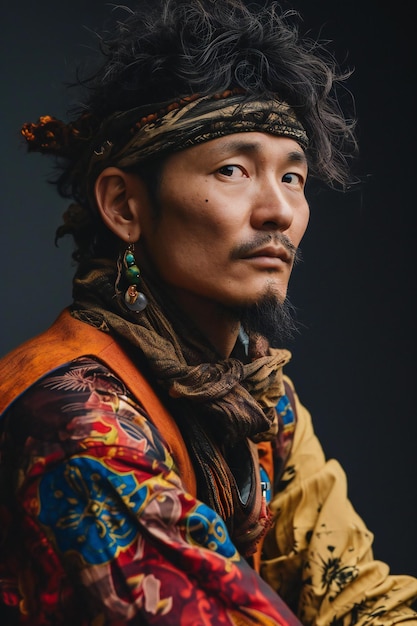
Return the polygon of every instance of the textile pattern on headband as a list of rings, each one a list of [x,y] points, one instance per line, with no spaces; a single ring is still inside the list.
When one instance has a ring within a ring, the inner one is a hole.
[[[156,114],[145,117],[141,116],[141,108],[117,113],[106,121],[100,131],[102,143],[96,146],[88,168],[91,173],[100,162],[101,169],[108,164],[123,168],[131,166],[159,154],[177,151],[229,134],[252,131],[257,131],[292,138],[304,148],[308,146],[307,134],[291,107],[280,99],[249,100],[242,94],[228,93],[220,95],[196,96],[182,100],[180,104],[171,104],[168,111],[161,115]],[[118,132],[128,127],[130,136],[121,146]]]

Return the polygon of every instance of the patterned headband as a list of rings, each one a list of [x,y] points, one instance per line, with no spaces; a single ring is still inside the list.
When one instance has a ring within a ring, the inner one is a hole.
[[[105,138],[102,144],[95,149],[90,163],[92,167],[99,162],[103,165],[109,162],[121,168],[131,166],[155,155],[181,150],[215,138],[234,133],[253,131],[265,132],[294,139],[305,149],[309,145],[306,132],[289,105],[279,99],[259,100],[249,100],[243,95],[229,91],[219,95],[201,97],[197,95],[170,104],[164,109],[150,115],[140,116],[141,108],[115,114],[101,129],[100,135]],[[118,148],[118,129],[129,127],[129,139]]]

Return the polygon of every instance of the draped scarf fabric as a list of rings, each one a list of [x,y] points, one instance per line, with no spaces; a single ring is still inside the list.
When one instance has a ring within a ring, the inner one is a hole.
[[[251,337],[250,348],[251,362],[245,363],[236,358],[221,359],[200,334],[169,300],[157,280],[152,280],[152,286],[142,283],[141,288],[148,300],[147,308],[139,314],[130,312],[115,288],[118,278],[114,263],[107,260],[96,260],[80,268],[74,281],[74,303],[72,309],[73,316],[110,333],[128,346],[130,357],[139,361],[144,357],[155,380],[167,394],[169,407],[181,430],[196,471],[199,498],[211,506],[224,519],[235,544],[244,556],[253,553],[268,523],[268,516],[262,505],[255,441],[271,438],[277,431],[276,403],[284,393],[281,367],[291,358],[288,351],[268,348],[265,338]]]

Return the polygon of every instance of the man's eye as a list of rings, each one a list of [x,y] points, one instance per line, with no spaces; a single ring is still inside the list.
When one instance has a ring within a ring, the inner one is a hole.
[[[229,177],[236,176],[241,175],[239,176],[243,176],[242,170],[239,166],[235,165],[226,165],[219,168],[218,172],[223,175]]]
[[[297,185],[301,183],[302,182],[302,178],[299,174],[295,173],[287,173],[282,177],[282,181],[286,183],[288,183],[292,185]]]

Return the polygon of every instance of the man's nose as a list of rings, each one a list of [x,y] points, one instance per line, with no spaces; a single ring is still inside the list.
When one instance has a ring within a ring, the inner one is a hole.
[[[294,215],[294,208],[291,199],[291,194],[281,181],[272,178],[263,180],[260,184],[254,201],[252,213],[252,226],[258,230],[278,230],[282,232],[286,231],[291,225]]]

